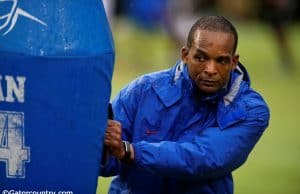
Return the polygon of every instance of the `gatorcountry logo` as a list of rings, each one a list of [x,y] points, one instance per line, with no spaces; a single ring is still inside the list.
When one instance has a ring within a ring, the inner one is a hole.
[[[11,7],[12,8],[7,10],[9,11],[8,13],[4,13],[4,15],[0,15],[0,22],[4,24],[1,25],[0,26],[0,31],[5,31],[2,33],[2,37],[3,36],[7,35],[10,31],[12,31],[15,26],[17,23],[19,17],[24,17],[35,22],[40,24],[41,25],[47,26],[47,24],[43,21],[36,17],[31,14],[18,6],[18,0],[0,0],[0,7],[5,3],[10,5]]]

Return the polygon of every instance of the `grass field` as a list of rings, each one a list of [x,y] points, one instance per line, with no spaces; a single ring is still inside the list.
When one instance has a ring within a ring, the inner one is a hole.
[[[253,23],[241,23],[237,25],[240,37],[238,51],[240,55],[240,60],[247,68],[250,74],[252,82],[252,87],[259,91],[265,98],[271,109],[271,116],[270,125],[244,165],[233,173],[235,181],[235,194],[300,194],[300,128],[296,121],[299,119],[300,101],[300,40],[299,36],[300,32],[300,25],[294,25],[289,27],[289,40],[291,45],[296,68],[292,75],[285,74],[280,67],[280,59],[276,45],[272,32],[268,27],[258,23]],[[118,28],[114,29],[114,34],[116,49],[116,63],[112,86],[112,96],[115,96],[122,87],[137,76],[144,73],[153,71],[172,66],[179,56],[179,51],[173,48],[165,34],[160,32],[144,33],[130,26],[122,25],[122,34],[118,32]],[[109,178],[99,178],[97,194],[103,194],[107,192],[110,180]]]

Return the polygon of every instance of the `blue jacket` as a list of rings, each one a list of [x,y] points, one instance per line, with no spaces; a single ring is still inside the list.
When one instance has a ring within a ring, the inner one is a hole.
[[[108,163],[102,170],[102,176],[108,176],[117,175],[112,182],[110,188],[110,193],[131,193],[144,194],[169,193],[173,194],[196,193],[211,194],[216,193],[220,194],[233,193],[233,182],[231,172],[242,165],[268,125],[269,117],[269,109],[261,96],[250,88],[250,82],[247,72],[241,64],[232,72],[230,82],[226,88],[213,96],[206,96],[198,92],[188,74],[186,65],[178,63],[171,69],[142,76],[137,79],[124,88],[113,101],[114,118],[122,123],[123,139],[132,142],[135,152],[135,160],[133,164],[128,165],[118,162],[115,158],[110,158]]]

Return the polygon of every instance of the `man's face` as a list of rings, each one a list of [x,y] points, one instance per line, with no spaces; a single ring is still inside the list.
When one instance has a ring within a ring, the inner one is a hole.
[[[187,64],[189,73],[192,79],[193,79],[200,90],[205,93],[210,94],[218,92],[221,89],[227,84],[230,77],[231,71],[235,68],[238,63],[239,56],[233,53],[234,45],[234,38],[232,34],[221,32],[217,32],[202,30],[197,30],[194,36],[194,40],[190,49],[186,47],[182,48],[182,58],[183,62]]]

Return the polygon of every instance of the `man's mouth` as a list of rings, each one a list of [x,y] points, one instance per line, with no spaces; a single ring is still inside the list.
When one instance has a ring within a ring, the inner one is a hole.
[[[202,81],[203,85],[210,87],[215,86],[217,82],[218,81],[212,80],[202,80],[201,83]]]

